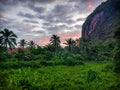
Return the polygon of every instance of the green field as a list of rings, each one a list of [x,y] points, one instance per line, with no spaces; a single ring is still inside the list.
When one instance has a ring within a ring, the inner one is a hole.
[[[45,66],[41,65],[39,68],[29,67],[23,67],[15,69],[11,68],[5,69],[1,69],[0,80],[1,85],[0,90],[119,90],[120,86],[120,82],[118,78],[120,78],[112,71],[113,66],[111,62],[84,62],[84,64],[82,65],[69,66],[65,65],[55,65],[49,66],[51,65]],[[3,62],[5,63],[1,63],[2,65],[7,62]],[[27,63],[26,61],[25,63]]]

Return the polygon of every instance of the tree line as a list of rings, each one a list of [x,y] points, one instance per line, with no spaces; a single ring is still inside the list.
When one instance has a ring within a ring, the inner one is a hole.
[[[67,58],[72,61],[78,60],[87,61],[114,61],[115,65],[115,72],[119,72],[120,70],[120,26],[114,33],[114,39],[109,39],[103,42],[104,41],[98,40],[91,40],[88,38],[84,38],[84,37],[74,40],[72,38],[66,39],[66,43],[63,44],[67,45],[65,47],[61,47],[61,43],[60,38],[58,35],[52,35],[50,39],[50,43],[47,45],[43,47],[42,47],[38,45],[33,41],[32,40],[28,42],[24,39],[20,40],[18,43],[20,49],[12,54],[12,58],[16,58],[19,60],[25,61],[25,60],[29,61],[30,60],[40,59],[51,60],[67,60]],[[7,56],[7,58],[10,58],[10,55],[7,54],[6,51],[11,50],[16,47],[17,43],[16,41],[18,37],[17,36],[14,32],[8,29],[5,29],[0,31],[0,60],[4,60],[6,59],[5,56]],[[24,50],[24,49],[28,50],[28,52]]]

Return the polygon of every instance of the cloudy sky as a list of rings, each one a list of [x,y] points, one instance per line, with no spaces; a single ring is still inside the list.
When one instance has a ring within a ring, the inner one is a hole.
[[[74,38],[79,38],[81,35],[81,27],[85,20],[88,15],[99,5],[104,1],[102,0],[0,0],[0,30],[2,30],[5,28],[7,28],[14,31],[13,32],[19,37],[18,40],[18,41],[21,39],[25,39],[28,41],[32,40],[36,42],[37,44],[41,45],[45,45],[49,42],[51,35],[56,34],[61,37],[61,41],[64,42],[66,39],[71,38],[76,39]]]

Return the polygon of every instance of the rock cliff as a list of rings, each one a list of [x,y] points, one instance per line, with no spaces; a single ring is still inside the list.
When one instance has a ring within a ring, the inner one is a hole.
[[[82,37],[93,39],[104,40],[108,39],[113,37],[113,33],[116,29],[119,25],[120,27],[120,0],[106,0],[108,1],[104,2],[93,11],[87,18],[85,22],[82,27]]]

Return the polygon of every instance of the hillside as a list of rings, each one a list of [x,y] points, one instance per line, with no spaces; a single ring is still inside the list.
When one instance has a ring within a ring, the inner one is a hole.
[[[120,24],[120,0],[109,0],[105,2],[104,2],[95,9],[87,18],[84,24],[83,23],[82,32],[82,37],[93,39],[104,40],[109,39],[113,37],[113,33]]]

